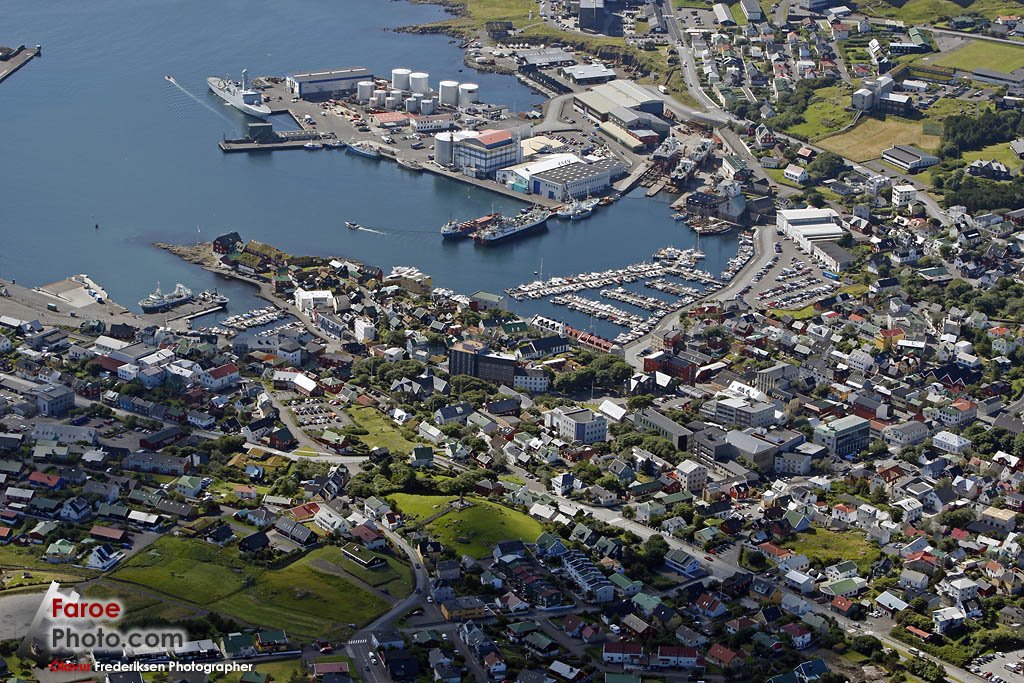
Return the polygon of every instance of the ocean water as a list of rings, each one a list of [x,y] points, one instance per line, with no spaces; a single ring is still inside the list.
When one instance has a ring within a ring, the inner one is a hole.
[[[251,76],[364,64],[384,76],[397,66],[430,72],[432,84],[446,78],[479,83],[481,98],[525,111],[543,100],[512,77],[474,72],[462,64],[462,53],[447,37],[396,33],[394,27],[443,19],[445,13],[436,6],[374,0],[302,0],[298,2],[167,0],[54,0],[6,4],[3,41],[43,46],[43,55],[0,86],[0,152],[5,170],[0,185],[0,276],[38,285],[80,272],[90,273],[118,302],[131,306],[160,281],[165,289],[180,281],[197,290],[216,287],[231,297],[233,311],[261,304],[248,286],[224,280],[152,247],[153,242],[189,243],[233,230],[297,254],[338,255],[382,266],[413,265],[432,275],[436,285],[469,293],[479,289],[497,291],[534,278],[542,263],[545,276],[586,272],[648,260],[653,251],[666,245],[693,246],[695,235],[671,220],[667,200],[630,196],[577,224],[552,220],[548,231],[487,250],[468,242],[442,242],[437,231],[448,218],[470,218],[495,210],[514,211],[523,205],[514,200],[428,174],[414,174],[389,163],[333,151],[224,155],[216,142],[243,133],[246,118],[205,90],[205,77],[249,70]],[[519,314],[544,313],[613,337],[621,329],[539,301],[514,305]],[[737,249],[734,236],[702,239],[708,269],[716,274]],[[374,233],[344,229],[346,219],[374,228]],[[181,89],[164,79],[171,74]]]

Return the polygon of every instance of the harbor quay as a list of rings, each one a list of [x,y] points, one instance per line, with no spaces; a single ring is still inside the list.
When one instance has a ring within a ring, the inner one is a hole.
[[[332,97],[297,96],[293,77],[264,76],[250,81],[250,87],[260,94],[269,114],[264,122],[249,122],[245,137],[218,142],[224,152],[262,153],[281,150],[340,151],[344,149],[368,158],[393,161],[411,172],[428,172],[528,203],[555,208],[582,197],[629,190],[647,167],[644,157],[607,139],[595,122],[573,112],[570,97],[566,93],[547,100],[541,112],[513,113],[504,107],[463,99],[477,96],[475,89],[468,96],[462,87],[477,87],[472,84],[459,84],[454,105],[446,93],[454,81],[442,81],[438,84],[437,103],[421,96],[432,91],[421,82],[407,84],[406,99],[401,105],[395,104],[398,95],[388,94],[386,106],[377,106],[377,100],[384,91],[382,80],[360,82],[357,87],[374,86],[369,100],[348,89],[332,93]],[[521,165],[551,157],[551,164],[541,164],[537,171],[554,173],[559,166],[574,165],[557,191],[538,191],[538,186],[509,180]],[[485,158],[470,163],[452,163],[451,148],[472,139],[481,140]],[[553,144],[565,146],[554,155],[549,147],[531,149],[530,139],[545,140],[550,133],[559,140]],[[291,119],[299,130],[274,130],[274,119],[282,116]],[[523,147],[512,154],[506,152],[513,147]],[[505,136],[499,143],[490,141]],[[500,156],[501,164],[492,161]]]
[[[33,48],[27,48],[23,45],[16,48],[9,48],[0,46],[0,84],[19,70],[35,57],[41,56],[42,52],[41,46],[37,45]]]

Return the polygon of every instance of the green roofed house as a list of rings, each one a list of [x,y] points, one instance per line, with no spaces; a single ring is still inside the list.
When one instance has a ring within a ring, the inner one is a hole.
[[[867,588],[867,581],[860,577],[851,577],[832,582],[822,585],[820,589],[823,594],[832,597],[840,596],[849,598],[858,594]]]
[[[64,563],[69,562],[74,559],[76,552],[76,547],[74,543],[66,539],[59,539],[48,546],[44,556],[45,560],[52,563]]]
[[[662,602],[660,597],[641,592],[633,596],[632,601],[635,606],[646,616],[652,615],[657,608]]]
[[[287,635],[285,631],[281,629],[270,629],[257,632],[256,637],[256,647],[261,652],[273,652],[287,649],[289,644]]]
[[[643,588],[643,583],[639,581],[633,580],[621,573],[615,572],[608,578],[615,588],[616,592],[620,594],[623,598],[629,598],[638,594]]]
[[[420,446],[415,446],[412,451],[411,460],[410,464],[414,467],[425,467],[433,465],[434,455],[433,447],[422,445]]]
[[[249,658],[255,656],[256,652],[255,639],[255,635],[247,633],[231,633],[223,638],[222,647],[226,657],[230,659]]]

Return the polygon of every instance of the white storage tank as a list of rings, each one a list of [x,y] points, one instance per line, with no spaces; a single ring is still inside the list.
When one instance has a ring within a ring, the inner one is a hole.
[[[401,103],[401,99],[393,96],[389,96],[385,98],[385,103],[384,105],[386,109],[391,110],[396,109]]]
[[[404,95],[403,91],[399,90],[392,90],[389,92],[389,96],[395,98],[401,103],[404,99]]]
[[[411,70],[404,68],[394,68],[391,73],[392,78],[391,82],[391,86],[393,89],[404,90],[409,90]]]
[[[452,132],[439,132],[434,137],[435,142],[434,151],[434,160],[441,165],[447,165],[452,163],[454,152],[454,137]]]
[[[477,84],[469,83],[463,83],[458,88],[458,107],[467,107],[478,100],[478,96],[479,87]]]
[[[405,107],[407,112],[414,113],[418,113],[420,109],[420,98],[412,97],[405,100]]]
[[[371,81],[361,81],[357,83],[357,99],[361,101],[368,101],[372,98],[374,89],[374,83]]]
[[[444,80],[439,83],[439,87],[438,94],[441,105],[454,107],[458,105],[458,96],[459,82],[450,80]]]
[[[420,113],[427,116],[432,115],[436,112],[437,103],[435,98],[424,98],[420,103]]]
[[[373,94],[374,105],[378,107],[383,107],[387,96],[387,91],[382,89],[376,89]]]
[[[429,82],[429,74],[424,72],[415,72],[410,75],[409,81],[410,83],[410,90],[415,93],[419,93],[424,94],[429,93],[430,89]]]

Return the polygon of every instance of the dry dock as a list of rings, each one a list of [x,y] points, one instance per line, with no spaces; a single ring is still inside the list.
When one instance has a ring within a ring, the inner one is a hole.
[[[11,57],[6,60],[0,62],[0,83],[1,83],[16,72],[35,57],[41,55],[41,49],[38,45],[36,48],[27,48],[20,46]]]

